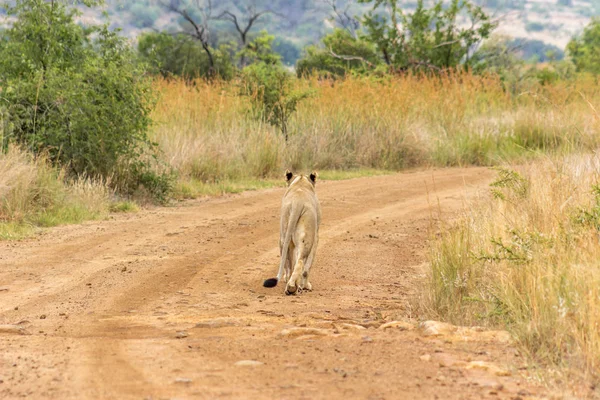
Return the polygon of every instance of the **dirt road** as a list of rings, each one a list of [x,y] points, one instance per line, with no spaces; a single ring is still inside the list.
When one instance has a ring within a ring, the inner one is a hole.
[[[110,220],[48,230],[38,238],[16,243],[0,242],[0,398],[59,399],[439,399],[523,398],[543,392],[524,379],[518,369],[524,362],[513,348],[497,338],[459,335],[425,336],[419,328],[410,301],[424,281],[424,253],[433,215],[457,211],[465,199],[486,185],[492,175],[487,169],[470,169],[426,171],[345,181],[318,183],[317,190],[323,210],[319,252],[311,276],[315,291],[285,297],[282,284],[273,290],[261,287],[263,279],[276,275],[278,260],[278,217],[283,188],[184,203],[180,206],[117,216]]]

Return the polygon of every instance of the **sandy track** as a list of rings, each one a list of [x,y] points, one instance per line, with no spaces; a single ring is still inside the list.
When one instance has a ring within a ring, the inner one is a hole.
[[[476,168],[427,171],[335,182],[318,182],[317,191],[324,211],[319,250],[311,276],[315,291],[286,298],[281,287],[266,289],[261,286],[262,280],[275,275],[278,263],[278,214],[283,188],[188,203],[181,206],[151,210],[100,222],[49,230],[39,238],[16,243],[0,242],[0,332],[0,398],[111,399],[210,399],[214,398],[289,399],[517,398],[540,391],[521,379],[517,369],[523,362],[511,346],[494,341],[423,337],[410,323],[415,316],[408,301],[423,283],[424,250],[433,215],[459,210],[464,200],[490,181],[490,171]],[[509,369],[511,377],[500,377],[489,371],[463,367],[472,360],[492,362]],[[405,329],[377,329],[382,323],[394,320],[406,321]],[[255,366],[235,365],[241,359],[263,363]]]

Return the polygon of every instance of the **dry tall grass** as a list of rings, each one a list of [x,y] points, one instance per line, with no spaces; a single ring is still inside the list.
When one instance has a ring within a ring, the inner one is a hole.
[[[193,87],[180,81],[157,80],[155,86],[162,96],[154,115],[157,124],[153,136],[163,150],[167,161],[184,177],[190,177],[204,182],[250,177],[270,177],[288,167],[299,169],[342,169],[365,168],[396,170],[417,165],[494,165],[506,160],[524,160],[541,153],[567,153],[575,150],[594,149],[600,141],[598,122],[592,104],[600,104],[600,84],[583,78],[575,82],[560,82],[551,86],[533,85],[515,94],[505,91],[497,78],[458,74],[439,78],[409,75],[378,80],[354,78],[338,81],[300,80],[296,85],[315,89],[315,95],[301,103],[290,124],[291,138],[287,145],[275,129],[251,118],[248,112],[250,106],[247,99],[239,96],[236,83],[212,83],[198,82]]]
[[[600,375],[600,155],[590,156],[573,156],[561,161],[544,161],[531,164],[521,169],[521,174],[505,169],[500,170],[498,181],[493,184],[492,201],[488,198],[466,213],[457,225],[443,233],[440,239],[433,242],[431,253],[431,279],[429,305],[432,311],[443,317],[458,322],[506,326],[536,359],[545,364],[566,367],[572,372],[587,374],[596,380]]]
[[[62,172],[50,167],[46,161],[42,159],[34,160],[31,155],[16,148],[11,148],[5,153],[0,152],[0,238],[19,238],[28,234],[35,226],[53,226],[66,223],[77,223],[84,220],[98,218],[107,214],[109,203],[109,191],[106,185],[101,182],[94,182],[81,178],[77,180],[67,182]]]

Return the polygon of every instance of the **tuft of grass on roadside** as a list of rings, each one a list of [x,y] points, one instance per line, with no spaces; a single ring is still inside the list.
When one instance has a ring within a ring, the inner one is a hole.
[[[491,199],[487,198],[465,212],[461,219],[450,227],[442,228],[441,236],[431,242],[429,256],[431,265],[429,291],[426,306],[432,316],[458,323],[495,326],[509,329],[529,355],[542,364],[562,367],[579,375],[582,371],[593,378],[600,376],[600,269],[600,155],[574,156],[557,161],[546,160],[520,168],[519,172],[504,168],[498,169],[498,177],[491,187]]]
[[[115,213],[135,213],[139,211],[140,209],[137,203],[136,203],[132,201],[125,200],[127,201],[116,201],[111,203],[109,207],[110,212]]]
[[[18,239],[31,235],[37,227],[47,227],[65,224],[79,223],[86,220],[103,218],[107,215],[110,193],[107,185],[103,182],[80,178],[76,180],[66,181],[63,171],[51,167],[47,161],[41,157],[35,159],[30,154],[16,148],[11,148],[5,153],[0,153],[0,238],[7,239]]]

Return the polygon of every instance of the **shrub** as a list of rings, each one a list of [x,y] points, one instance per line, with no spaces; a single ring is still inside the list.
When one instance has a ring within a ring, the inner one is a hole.
[[[567,50],[573,61],[578,71],[583,71],[595,74],[600,73],[600,19],[594,18],[585,28],[583,33],[578,37],[573,38],[567,45]]]
[[[144,177],[153,174],[155,146],[146,136],[151,123],[150,115],[154,100],[149,80],[145,78],[143,66],[137,63],[133,53],[124,40],[105,26],[85,27],[75,22],[76,10],[70,9],[62,2],[47,2],[43,0],[18,0],[7,12],[16,20],[5,33],[0,51],[0,79],[2,86],[3,143],[15,142],[36,154],[45,154],[53,164],[63,166],[70,173],[81,176],[108,178],[119,189],[130,193],[145,183]]]
[[[200,42],[186,35],[173,35],[163,32],[157,33],[144,33],[139,39],[138,46],[138,51],[142,59],[148,63],[155,74],[160,74],[165,77],[172,76],[179,76],[189,80],[197,78],[211,76],[209,59]],[[221,79],[228,80],[233,78],[235,70],[227,46],[221,46],[220,48],[211,50],[215,61],[214,74]]]
[[[305,56],[298,61],[296,70],[299,77],[309,75],[315,72],[321,73],[325,72],[334,76],[344,76],[350,72],[363,73],[371,70],[382,62],[379,58],[373,45],[365,41],[357,39],[351,36],[349,32],[337,28],[334,32],[322,38],[322,47],[312,46],[307,47]]]
[[[254,115],[276,127],[280,130],[286,141],[288,140],[288,125],[290,117],[295,111],[299,102],[309,96],[310,92],[303,90],[299,90],[294,88],[292,76],[281,66],[277,64],[268,64],[262,61],[246,67],[243,71],[243,79],[242,94],[250,97],[252,103]]]

